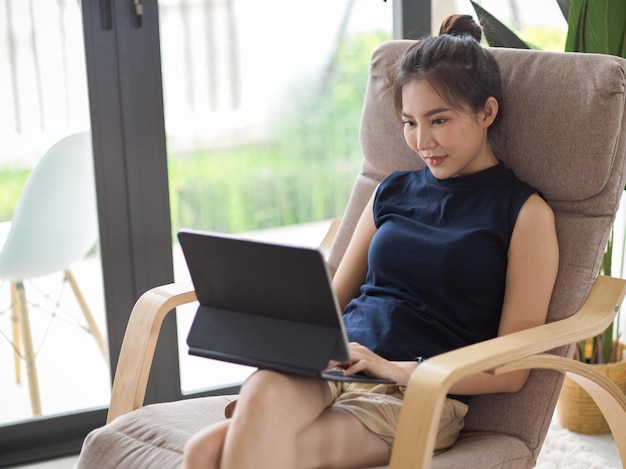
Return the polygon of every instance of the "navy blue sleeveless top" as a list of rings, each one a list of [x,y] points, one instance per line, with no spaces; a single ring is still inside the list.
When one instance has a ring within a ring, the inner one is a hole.
[[[475,174],[442,180],[436,179],[427,167],[418,171],[392,173],[379,185],[374,202],[374,220],[377,230],[372,240],[368,256],[369,269],[360,295],[348,304],[344,312],[344,322],[349,340],[361,343],[388,360],[412,360],[418,357],[428,357],[497,336],[503,301],[509,244],[518,213],[524,203],[536,190],[520,180],[502,163]]]

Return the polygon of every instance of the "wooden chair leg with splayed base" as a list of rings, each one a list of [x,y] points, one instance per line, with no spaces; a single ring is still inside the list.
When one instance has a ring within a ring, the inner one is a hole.
[[[28,383],[33,416],[41,415],[42,411],[37,369],[25,290],[24,283],[20,282],[11,282],[12,318],[12,334],[14,349],[14,361],[16,382],[21,383],[21,359],[23,358],[26,364]],[[108,354],[104,339],[92,314],[72,273],[68,269],[64,273],[66,279],[70,285],[87,323],[90,332],[93,336],[104,359],[108,362]]]
[[[90,332],[93,336],[105,360],[108,362],[108,355],[106,345],[102,335],[98,326],[88,306],[76,281],[71,271],[65,270],[64,272],[65,278],[70,285],[82,311],[88,326]]]
[[[32,411],[34,416],[38,416],[42,414],[40,395],[36,363],[29,318],[28,310],[23,282],[16,282],[15,285],[19,315],[19,325],[23,342],[24,358],[26,365]]]

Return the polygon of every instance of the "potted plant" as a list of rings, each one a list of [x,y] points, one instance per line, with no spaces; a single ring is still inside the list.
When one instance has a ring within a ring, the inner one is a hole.
[[[601,53],[626,57],[626,0],[556,0],[568,24],[567,36],[564,51],[571,52]],[[620,341],[620,312],[614,321],[602,334],[588,339],[577,344],[573,358],[588,363],[611,379],[626,393],[626,345]],[[578,384],[566,377],[557,408],[557,419],[562,426],[576,432],[597,434],[609,432],[609,428],[602,414],[592,399]],[[486,39],[490,46],[495,47],[530,48],[530,46],[488,12],[471,0],[473,7],[485,32]],[[611,232],[600,268],[600,274],[611,275],[611,268],[613,253],[614,231]]]

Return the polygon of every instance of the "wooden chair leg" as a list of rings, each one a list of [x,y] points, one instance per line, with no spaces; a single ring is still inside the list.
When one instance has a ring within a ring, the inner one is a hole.
[[[38,416],[42,414],[39,386],[31,331],[28,310],[23,282],[16,282],[15,287],[17,295],[17,301],[19,309],[19,320],[24,349],[24,357],[26,366],[32,410],[33,416]]]
[[[14,351],[14,365],[16,381],[18,384],[21,383],[21,357],[20,353],[21,347],[21,332],[19,314],[19,309],[17,288],[15,282],[10,282],[11,308],[12,336]]]
[[[108,355],[106,345],[102,335],[94,318],[71,271],[65,269],[64,274],[66,279],[69,283],[82,311],[90,331],[94,338],[106,362],[108,362]]]
[[[586,391],[601,411],[608,424],[617,446],[623,466],[626,467],[626,396],[620,387],[608,377],[590,365],[574,360],[548,354],[540,354],[519,360],[503,367],[494,370],[495,374],[509,372],[524,369],[545,369],[554,370],[565,373]]]

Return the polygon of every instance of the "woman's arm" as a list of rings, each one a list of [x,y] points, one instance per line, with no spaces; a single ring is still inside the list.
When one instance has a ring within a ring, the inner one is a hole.
[[[373,201],[375,196],[374,192],[365,208],[356,226],[350,242],[333,278],[333,285],[341,310],[354,298],[359,295],[360,287],[365,281],[368,265],[368,253],[371,240],[376,230],[373,219]]]

